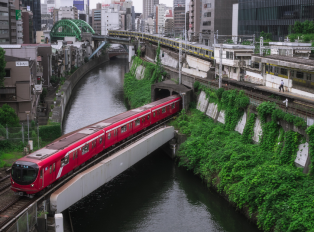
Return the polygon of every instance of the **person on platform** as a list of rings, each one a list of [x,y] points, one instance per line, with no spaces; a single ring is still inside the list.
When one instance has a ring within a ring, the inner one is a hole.
[[[284,83],[282,79],[281,82],[281,83],[279,87],[279,92],[281,92],[281,88],[284,93]]]

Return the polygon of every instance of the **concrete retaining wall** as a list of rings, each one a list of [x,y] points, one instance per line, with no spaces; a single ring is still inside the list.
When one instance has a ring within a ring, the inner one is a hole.
[[[95,190],[111,180],[151,153],[169,141],[174,137],[174,127],[166,127],[150,134],[137,142],[107,158],[104,160],[76,176],[52,194],[50,198],[51,210],[58,213],[63,211]]]
[[[92,60],[78,68],[65,82],[59,91],[60,95],[58,95],[56,101],[57,99],[56,104],[52,112],[52,121],[55,122],[61,123],[61,127],[62,127],[63,119],[66,107],[69,100],[71,96],[72,92],[76,85],[81,79],[83,77],[90,71],[99,65],[100,65],[108,61],[109,61],[109,57],[107,53],[106,56],[102,57]],[[63,95],[60,94],[63,92]]]

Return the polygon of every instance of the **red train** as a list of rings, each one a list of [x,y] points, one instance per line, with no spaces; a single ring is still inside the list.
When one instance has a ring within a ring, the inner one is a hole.
[[[156,101],[144,106],[125,112],[84,128],[65,137],[61,137],[58,141],[52,143],[43,148],[28,155],[18,160],[12,165],[11,180],[11,189],[18,194],[31,197],[38,192],[43,192],[48,187],[52,186],[56,181],[84,163],[99,153],[107,149],[152,125],[178,112],[181,108],[181,97],[177,95],[172,96]]]

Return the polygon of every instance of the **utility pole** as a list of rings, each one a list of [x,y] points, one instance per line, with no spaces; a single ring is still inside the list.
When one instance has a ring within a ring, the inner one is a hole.
[[[219,88],[223,87],[222,86],[222,57],[223,51],[222,53],[223,49],[222,51],[223,47],[223,44],[221,44],[220,47],[219,55],[220,57],[219,72]]]
[[[182,60],[181,62],[182,58],[182,42],[180,42],[179,45],[179,85],[183,84],[182,83],[181,72],[181,68]]]
[[[260,37],[260,56],[263,56],[263,37]]]

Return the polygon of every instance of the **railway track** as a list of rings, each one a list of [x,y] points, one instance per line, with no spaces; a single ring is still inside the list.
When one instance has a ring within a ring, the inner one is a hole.
[[[2,192],[10,187],[10,175],[8,175],[0,179],[0,194],[1,196]]]
[[[37,199],[32,199],[15,195],[10,189],[6,189],[8,190],[3,191],[0,196],[0,228],[13,218],[20,212]]]
[[[30,198],[18,196],[16,195],[8,188],[0,194],[0,232],[8,230],[10,225],[11,225],[22,215],[28,210],[29,206],[36,202],[38,203],[45,198],[46,198],[53,192],[59,188],[68,181],[75,176],[81,172],[91,167],[101,161],[112,155],[120,150],[125,148],[133,144],[141,139],[145,136],[165,126],[165,124],[176,116],[176,114],[168,118],[163,121],[149,128],[134,136],[113,148],[97,155],[91,161],[87,163],[78,170],[58,182],[49,190],[43,195],[39,197]]]

